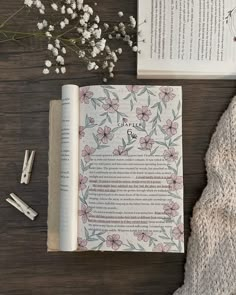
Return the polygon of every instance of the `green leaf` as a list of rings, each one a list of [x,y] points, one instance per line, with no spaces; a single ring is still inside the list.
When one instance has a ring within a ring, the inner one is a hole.
[[[169,191],[169,193],[168,191],[169,195],[173,197],[174,198],[182,200],[180,199],[183,199],[179,196]]]
[[[109,115],[107,115],[107,118],[110,124],[112,124],[112,121]]]
[[[140,96],[146,92],[147,90],[147,88],[145,87],[139,92],[138,96]]]
[[[177,170],[169,165],[168,164],[168,169],[171,170],[176,174],[177,174]]]
[[[133,99],[137,102],[137,99],[135,93],[132,92]]]
[[[91,102],[92,100],[92,104],[94,108],[95,110],[96,108],[96,104],[92,98]]]
[[[120,114],[121,113],[117,112],[117,123],[119,123],[120,119]]]
[[[153,92],[148,89],[148,91],[147,89],[148,93],[154,96],[156,96]]]
[[[178,168],[181,162],[182,157],[180,157],[177,163],[177,166]]]
[[[150,154],[150,155],[154,155],[158,148],[157,146]]]
[[[122,137],[122,142],[124,149],[126,147],[126,143],[124,139]]]
[[[99,239],[104,242],[105,242],[105,239],[102,237],[98,235],[97,234],[98,239]]]
[[[101,149],[109,147],[108,145],[99,145],[98,149]]]
[[[86,205],[87,205],[86,201],[80,196],[79,198],[82,203]]]
[[[168,148],[168,145],[167,147],[166,143],[158,141],[154,141],[158,144],[164,146]]]
[[[113,96],[119,101],[119,99],[118,95],[114,92],[112,92]]]
[[[182,218],[181,214],[178,218],[177,222],[176,223],[178,226],[181,222]]]
[[[100,114],[100,116],[107,116],[107,112],[103,112],[105,113]]]
[[[85,126],[89,125],[89,121],[88,116],[86,113],[85,122]]]
[[[163,129],[161,125],[158,125],[159,128],[161,132],[165,135],[166,135],[166,133],[164,129]]]
[[[151,101],[150,94],[148,97],[148,106],[150,106]]]
[[[158,106],[159,102],[158,102],[154,104],[151,108],[156,108]]]
[[[173,142],[177,141],[178,140],[183,136],[181,135],[179,136],[174,139],[173,138]]]
[[[134,104],[132,99],[130,100],[131,112],[133,110]]]
[[[119,126],[117,127],[116,127],[110,131],[113,133],[115,133],[118,129],[122,128]]]
[[[106,122],[106,118],[104,119],[103,119],[99,125],[100,126],[101,126]]]
[[[158,237],[165,240],[169,240],[170,238],[166,236],[160,236]]]
[[[123,100],[127,100],[131,95],[131,93],[130,93],[124,98],[123,99]]]
[[[144,129],[138,126],[134,126],[135,129],[139,131],[143,131],[142,132],[146,130],[142,130]]]
[[[89,187],[88,187],[84,195],[84,200],[86,201],[88,199],[89,195]]]
[[[158,102],[158,108],[161,115],[162,112],[162,106],[160,102]]]
[[[110,100],[110,95],[109,91],[105,88],[103,90],[104,92],[108,99],[109,98]]]
[[[99,141],[95,134],[93,132],[93,137],[96,143],[99,144]]]
[[[177,108],[178,112],[180,110],[181,106],[181,102],[179,101]]]
[[[81,167],[83,173],[85,169],[85,167],[82,159],[81,162]]]
[[[175,111],[173,110],[172,109],[172,113],[175,120],[176,114],[175,116]]]
[[[132,149],[134,148],[132,147],[128,147],[130,148],[126,148],[125,151],[127,151],[127,152],[131,150]]]
[[[129,116],[124,113],[120,112],[118,113],[123,117],[127,117]]]
[[[89,233],[87,229],[85,228],[87,227],[84,227],[85,231],[85,236],[87,241],[89,238]]]
[[[116,89],[112,86],[110,85],[101,85],[102,88],[112,89]]]

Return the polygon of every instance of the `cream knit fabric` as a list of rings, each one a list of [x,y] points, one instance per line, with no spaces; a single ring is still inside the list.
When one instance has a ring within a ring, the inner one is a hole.
[[[194,209],[191,224],[192,231],[188,246],[187,260],[185,268],[185,281],[183,286],[174,293],[174,295],[236,295],[236,96],[232,101],[228,109],[222,117],[214,134],[206,157],[206,161],[208,184],[201,196]]]

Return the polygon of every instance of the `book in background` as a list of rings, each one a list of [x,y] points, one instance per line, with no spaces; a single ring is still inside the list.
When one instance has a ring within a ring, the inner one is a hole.
[[[173,0],[168,1],[162,0],[138,0],[139,42],[139,51],[137,65],[137,74],[138,78],[157,78],[200,79],[236,79],[236,0],[195,0],[191,1],[187,0],[181,0],[177,1]]]

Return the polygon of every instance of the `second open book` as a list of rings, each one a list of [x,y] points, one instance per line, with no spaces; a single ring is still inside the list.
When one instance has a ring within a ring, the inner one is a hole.
[[[87,250],[169,252],[184,252],[183,207],[182,133],[182,87],[153,86],[133,86],[129,85],[80,87],[73,85],[64,85],[62,91],[62,101],[52,101],[50,108],[49,186],[48,233],[48,250],[79,251]]]

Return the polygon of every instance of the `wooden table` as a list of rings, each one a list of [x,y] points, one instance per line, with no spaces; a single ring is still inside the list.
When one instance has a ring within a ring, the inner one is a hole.
[[[82,65],[75,64],[75,58],[68,58],[67,63],[68,74],[61,76],[42,76],[41,71],[46,56],[45,44],[43,40],[25,40],[20,43],[0,43],[0,202],[0,295],[14,294],[25,295],[29,294],[64,295],[78,294],[83,295],[102,295],[106,294],[119,295],[164,295],[171,294],[183,283],[185,255],[178,254],[114,253],[47,253],[46,245],[47,233],[47,187],[48,165],[48,120],[49,100],[60,97],[61,86],[66,83],[74,83],[80,85],[101,84],[101,77],[93,73],[88,73]],[[204,158],[212,134],[221,115],[226,108],[235,92],[236,83],[232,81],[162,81],[137,81],[135,77],[136,73],[136,59],[133,53],[129,53],[125,50],[116,71],[116,76],[112,84],[140,84],[144,83],[157,84],[183,85],[183,123],[184,145],[185,217],[186,243],[190,232],[189,225],[193,206],[200,196],[206,182]],[[100,4],[100,10],[106,20],[112,20],[120,9],[130,15],[136,15],[136,0],[125,1],[103,0]],[[40,214],[36,221],[31,222],[5,202],[5,196],[14,191],[29,203]],[[24,149],[36,149],[37,155],[31,183],[27,186],[19,184],[24,154]],[[1,0],[1,20],[19,7],[19,0],[6,1]],[[28,19],[20,18],[13,25],[28,29],[30,25],[35,26],[35,22],[33,16]]]

